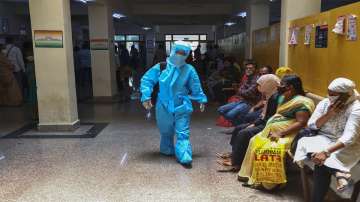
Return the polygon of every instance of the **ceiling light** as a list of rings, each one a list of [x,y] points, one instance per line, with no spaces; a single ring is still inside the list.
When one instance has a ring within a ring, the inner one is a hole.
[[[150,27],[143,27],[142,29],[147,31],[153,29]]]
[[[243,18],[245,18],[247,17],[247,12],[243,11],[245,12],[241,12],[236,15]]]
[[[113,15],[113,17],[118,19],[126,17],[126,16],[119,13],[113,13],[112,17]]]
[[[235,22],[227,22],[223,25],[230,26],[232,26],[236,24]]]
[[[89,1],[87,0],[76,0],[79,2],[85,3],[85,4]]]

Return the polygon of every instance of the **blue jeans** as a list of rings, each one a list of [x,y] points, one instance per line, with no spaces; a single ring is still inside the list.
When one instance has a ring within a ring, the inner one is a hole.
[[[219,107],[218,112],[228,120],[235,124],[239,122],[241,122],[242,121],[238,119],[243,119],[247,113],[248,113],[251,108],[251,106],[245,102],[244,101],[240,101],[238,102],[230,103]],[[238,115],[242,115],[241,117]]]

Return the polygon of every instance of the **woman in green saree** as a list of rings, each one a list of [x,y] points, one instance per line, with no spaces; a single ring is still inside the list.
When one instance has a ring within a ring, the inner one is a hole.
[[[266,189],[273,189],[278,185],[286,183],[285,167],[284,162],[285,153],[290,147],[295,137],[301,128],[305,127],[309,118],[315,107],[313,101],[305,96],[301,80],[298,76],[292,75],[287,75],[282,80],[278,91],[281,95],[277,111],[275,115],[269,119],[264,130],[252,138],[250,142],[243,162],[239,174],[239,180],[244,181],[244,186],[255,187],[262,187]]]

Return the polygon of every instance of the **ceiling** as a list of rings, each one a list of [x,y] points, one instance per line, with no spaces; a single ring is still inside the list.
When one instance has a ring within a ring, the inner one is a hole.
[[[245,11],[246,5],[249,0],[179,0],[175,1],[169,0],[114,0],[116,4],[121,4],[121,8],[118,12],[123,12],[130,20],[138,24],[153,25],[165,25],[169,24],[174,25],[200,24],[205,25],[214,25],[222,23],[229,20],[237,20],[236,14],[241,11]]]

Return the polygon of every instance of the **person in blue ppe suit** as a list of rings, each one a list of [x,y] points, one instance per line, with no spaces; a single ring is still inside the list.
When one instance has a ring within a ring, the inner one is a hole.
[[[200,110],[202,113],[205,109],[205,103],[207,103],[207,98],[202,89],[198,75],[194,67],[185,62],[190,53],[191,47],[188,43],[181,41],[175,42],[170,55],[167,59],[165,69],[161,70],[160,63],[149,69],[141,79],[141,87],[140,89],[142,94],[141,101],[144,107],[148,110],[152,109],[151,97],[154,86],[159,82],[159,91],[156,106],[156,115],[157,125],[161,135],[160,152],[165,155],[175,155],[179,163],[186,168],[191,168],[192,158],[192,150],[190,140],[190,119],[193,111],[192,100],[197,101],[200,105]],[[176,145],[174,145],[174,135],[176,135]]]

